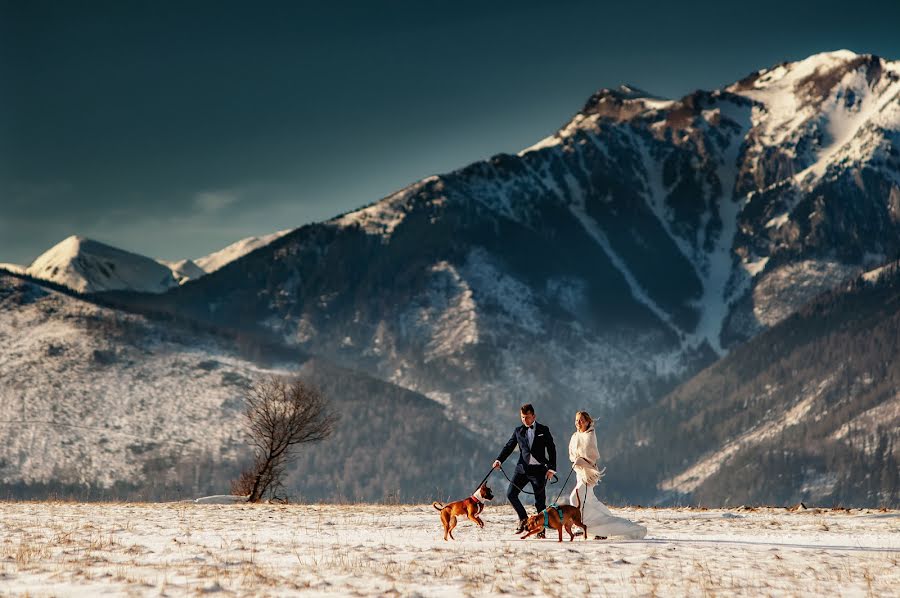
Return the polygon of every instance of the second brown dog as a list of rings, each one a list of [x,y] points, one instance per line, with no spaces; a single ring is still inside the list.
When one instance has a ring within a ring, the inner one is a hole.
[[[570,505],[563,505],[561,506],[551,506],[540,513],[528,517],[525,527],[527,533],[520,538],[524,539],[535,534],[539,533],[547,527],[558,530],[559,542],[562,542],[562,531],[564,527],[569,534],[570,541],[574,540],[574,534],[571,529],[573,525],[581,528],[584,532],[585,540],[588,540],[587,528],[582,522],[581,513],[579,509]]]

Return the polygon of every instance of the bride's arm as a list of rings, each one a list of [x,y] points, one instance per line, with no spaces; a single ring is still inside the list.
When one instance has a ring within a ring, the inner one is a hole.
[[[585,449],[585,457],[595,465],[598,463],[600,455],[597,445],[596,432],[591,432],[589,436],[589,440]]]

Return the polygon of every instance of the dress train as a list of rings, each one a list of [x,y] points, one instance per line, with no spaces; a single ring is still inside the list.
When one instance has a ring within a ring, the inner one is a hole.
[[[587,533],[589,537],[595,536],[610,537],[624,537],[630,539],[643,539],[647,533],[646,527],[623,518],[613,515],[610,511],[594,494],[594,486],[587,486],[580,480],[569,496],[568,504],[575,506],[581,505],[583,523],[587,526]]]

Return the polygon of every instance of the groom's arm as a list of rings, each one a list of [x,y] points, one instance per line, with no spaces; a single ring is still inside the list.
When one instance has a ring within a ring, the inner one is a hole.
[[[516,436],[514,431],[512,435],[501,451],[496,460],[501,463],[512,453],[514,449],[517,444]]]
[[[548,427],[547,440],[547,449],[549,461],[550,471],[554,473],[556,472],[556,449],[552,434],[550,434]]]

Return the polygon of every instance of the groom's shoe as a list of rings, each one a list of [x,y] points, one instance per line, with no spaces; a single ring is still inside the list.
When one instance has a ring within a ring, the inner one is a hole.
[[[525,529],[527,519],[523,519],[519,520],[518,525],[515,531],[516,534],[522,533]]]

